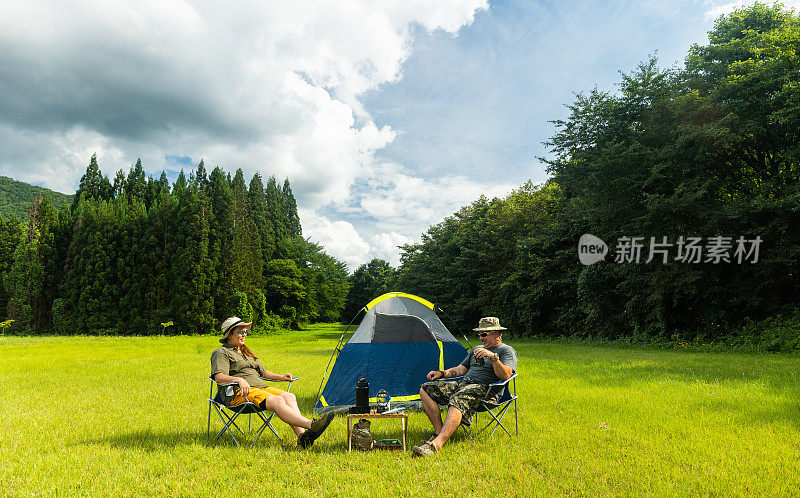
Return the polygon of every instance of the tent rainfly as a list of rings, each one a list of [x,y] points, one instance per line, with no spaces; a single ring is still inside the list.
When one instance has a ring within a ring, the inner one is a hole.
[[[357,378],[364,374],[368,377],[370,402],[374,403],[376,393],[383,388],[391,397],[392,407],[405,406],[413,408],[420,408],[419,389],[429,371],[450,368],[461,362],[467,356],[467,351],[454,337],[441,321],[434,311],[434,305],[425,299],[409,294],[393,292],[379,296],[365,306],[366,313],[360,324],[345,345],[333,353],[339,352],[324,388],[314,407],[314,412],[344,411],[355,404],[355,385]]]

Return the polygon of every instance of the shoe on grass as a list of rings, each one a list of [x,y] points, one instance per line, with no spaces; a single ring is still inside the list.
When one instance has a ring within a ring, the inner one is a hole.
[[[419,457],[425,457],[430,456],[435,454],[438,450],[433,444],[429,443],[425,443],[420,446],[412,446],[412,456]]]
[[[311,431],[316,434],[315,438],[322,434],[332,421],[334,417],[334,413],[331,412],[316,419],[312,420],[311,425]]]
[[[312,446],[316,437],[312,437],[311,431],[307,430],[298,436],[297,443],[297,449],[306,449]]]

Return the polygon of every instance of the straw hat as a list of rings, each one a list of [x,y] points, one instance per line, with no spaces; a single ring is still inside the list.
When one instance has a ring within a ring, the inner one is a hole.
[[[484,317],[480,319],[478,327],[473,329],[475,331],[494,331],[507,330],[507,328],[500,326],[499,318],[493,317]]]
[[[223,336],[219,340],[220,343],[225,343],[228,337],[233,330],[240,327],[250,327],[252,324],[252,322],[245,322],[238,317],[234,316],[229,318],[222,322],[221,329]]]

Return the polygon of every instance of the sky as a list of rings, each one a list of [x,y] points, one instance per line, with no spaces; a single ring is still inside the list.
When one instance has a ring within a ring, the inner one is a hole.
[[[620,77],[654,54],[662,67],[680,66],[691,44],[704,44],[715,18],[751,2],[718,0],[493,1],[481,0],[311,0],[303,2],[149,0],[126,2],[117,0],[0,2],[0,174],[65,193],[74,193],[92,154],[96,153],[101,170],[112,179],[118,170],[128,171],[139,157],[147,174],[157,178],[163,170],[173,182],[180,170],[192,171],[202,158],[207,168],[242,169],[248,181],[254,173],[289,180],[297,200],[304,236],[323,245],[327,253],[347,263],[351,270],[375,257],[399,265],[400,245],[419,241],[423,232],[480,196],[502,197],[526,182],[542,183],[548,176],[539,158],[549,155],[545,142],[556,132],[552,120],[564,118],[577,93],[598,89],[613,92]],[[783,4],[800,11],[800,0],[790,0]]]

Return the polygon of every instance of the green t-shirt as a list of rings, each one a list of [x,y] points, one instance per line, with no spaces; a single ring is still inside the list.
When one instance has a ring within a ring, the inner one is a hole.
[[[260,377],[266,374],[266,370],[259,360],[242,354],[236,347],[225,344],[214,351],[211,356],[211,373],[212,377],[218,373],[223,373],[231,376],[243,378],[252,387],[264,387],[267,385]]]

